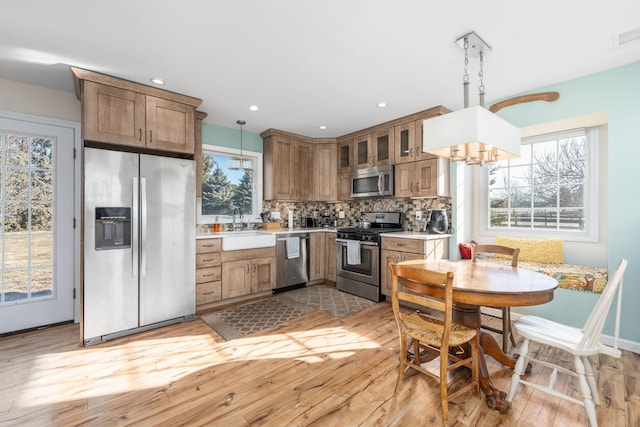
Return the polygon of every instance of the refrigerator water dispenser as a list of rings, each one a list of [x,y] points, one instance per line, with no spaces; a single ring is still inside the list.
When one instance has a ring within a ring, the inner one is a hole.
[[[131,247],[131,208],[127,207],[95,207],[95,250],[123,249]]]

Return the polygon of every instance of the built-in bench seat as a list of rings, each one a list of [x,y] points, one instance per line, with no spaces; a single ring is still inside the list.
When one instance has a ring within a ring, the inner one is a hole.
[[[601,293],[604,289],[608,280],[608,270],[604,268],[558,263],[544,263],[529,261],[519,261],[518,267],[527,269],[542,273],[554,278],[558,281],[559,288],[588,292]],[[511,266],[511,260],[498,257],[488,257],[483,259],[485,260]]]
[[[520,249],[518,266],[527,269],[549,275],[557,280],[560,288],[585,292],[601,293],[607,285],[608,279],[608,270],[604,268],[567,264],[563,263],[563,242],[559,239],[536,239],[516,238],[496,236],[496,244]],[[511,261],[498,255],[490,258],[492,261],[510,265]]]

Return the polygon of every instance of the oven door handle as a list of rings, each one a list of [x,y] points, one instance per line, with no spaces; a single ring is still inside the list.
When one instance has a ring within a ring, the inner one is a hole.
[[[361,246],[378,246],[380,245],[376,242],[360,241],[359,242]],[[350,240],[346,239],[336,239],[336,244],[342,246],[346,246],[347,244]]]

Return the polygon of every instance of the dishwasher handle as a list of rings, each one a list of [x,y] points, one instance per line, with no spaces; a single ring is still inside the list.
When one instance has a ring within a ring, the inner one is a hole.
[[[299,237],[301,241],[302,240],[307,240],[310,238],[307,236],[291,236],[294,237]],[[276,241],[279,242],[283,242],[287,240],[289,238],[277,238]]]

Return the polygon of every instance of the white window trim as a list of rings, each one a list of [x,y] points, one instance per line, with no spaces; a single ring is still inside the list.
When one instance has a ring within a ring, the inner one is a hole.
[[[254,187],[252,204],[259,211],[261,210],[263,189],[263,153],[257,152],[242,150],[243,157],[255,158],[253,175],[255,187]],[[202,215],[202,197],[197,198],[197,224],[213,224],[218,218],[218,223],[232,223],[232,215]],[[241,153],[239,149],[209,145],[203,145],[202,155],[208,154],[237,155],[239,156]],[[243,222],[261,222],[261,217],[253,215],[243,215]]]
[[[535,238],[559,238],[566,241],[585,242],[598,242],[598,231],[599,217],[598,213],[599,199],[599,169],[598,165],[599,153],[599,128],[595,126],[587,129],[587,157],[588,161],[587,170],[587,199],[586,203],[587,225],[585,231],[506,229],[495,229],[489,228],[488,211],[488,167],[475,168],[473,173],[477,207],[476,212],[479,214],[474,216],[476,221],[475,227],[479,236],[494,237],[500,235],[506,235],[514,237]],[[550,135],[557,132],[540,133],[539,136]],[[527,139],[536,138],[532,134]],[[566,129],[567,133],[572,129]]]

